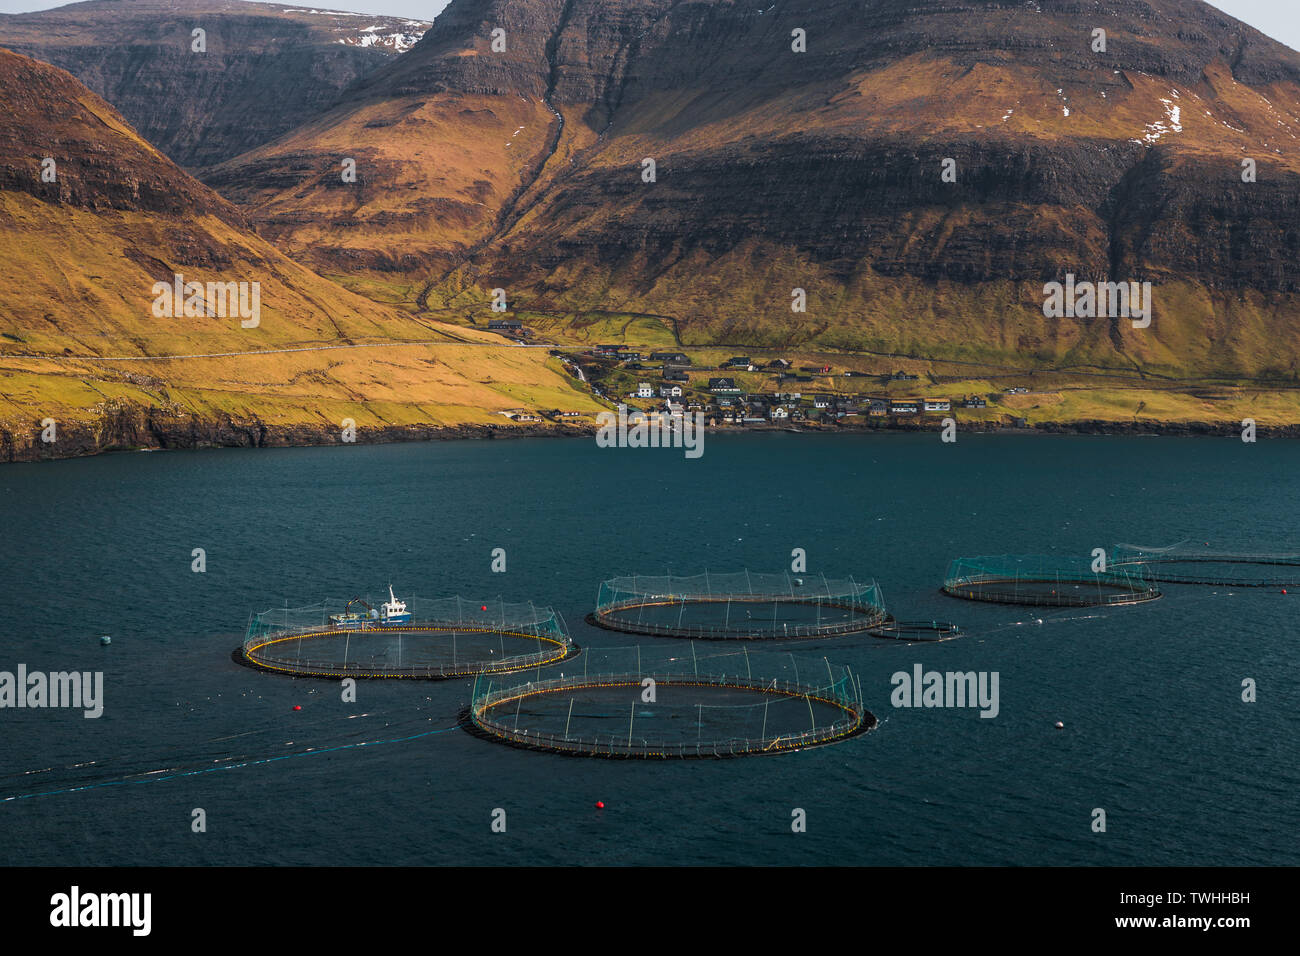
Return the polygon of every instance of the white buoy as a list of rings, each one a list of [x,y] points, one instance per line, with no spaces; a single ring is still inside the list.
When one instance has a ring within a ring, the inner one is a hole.
[[[112,640],[109,635],[103,635],[100,639],[101,645],[105,646],[110,645]]]
[[[1062,721],[1057,721],[1055,724],[1055,728],[1058,729],[1063,729],[1064,725]]]

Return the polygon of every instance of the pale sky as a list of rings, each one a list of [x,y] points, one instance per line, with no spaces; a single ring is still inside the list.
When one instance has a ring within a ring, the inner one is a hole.
[[[1212,5],[1247,23],[1296,50],[1300,50],[1300,3],[1295,0],[1214,0]],[[448,4],[449,0],[340,0],[316,8],[321,9],[400,16],[416,19],[428,19],[437,15]],[[0,13],[15,13],[47,9],[64,5],[60,0],[0,0]],[[286,5],[312,6],[301,2],[292,2]],[[279,0],[259,0],[259,2],[279,2]]]

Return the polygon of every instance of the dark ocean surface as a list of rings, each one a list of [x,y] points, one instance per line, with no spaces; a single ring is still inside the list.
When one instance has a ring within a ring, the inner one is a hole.
[[[0,574],[8,598],[0,626],[0,670],[104,672],[104,716],[86,720],[79,710],[0,709],[0,864],[938,864],[1191,865],[1300,863],[1300,684],[1300,591],[1172,585],[1152,604],[1108,609],[1021,608],[959,601],[938,592],[949,561],[957,556],[1044,553],[1079,558],[1121,542],[1163,546],[1187,539],[1232,551],[1300,551],[1300,442],[974,435],[943,445],[937,435],[709,436],[698,461],[668,449],[598,449],[592,440],[526,440],[137,454],[0,467]],[[511,749],[457,729],[472,682],[361,682],[356,703],[341,702],[339,683],[259,673],[231,661],[253,611],[381,592],[553,604],[581,646],[641,645],[662,653],[666,639],[613,634],[584,624],[602,580],[613,575],[787,570],[793,548],[806,548],[809,572],[876,580],[899,618],[957,621],[968,635],[942,644],[907,644],[856,636],[796,645],[797,653],[853,667],[880,727],[844,743],[775,757],[647,763],[564,757]],[[972,709],[894,709],[890,676],[920,663],[928,670],[999,672],[1000,714],[991,720]],[[506,549],[507,573],[491,573],[491,550]],[[792,809],[806,810],[807,832],[791,833]],[[507,832],[491,832],[493,809],[506,810]],[[206,572],[191,571],[193,548],[206,549]],[[1242,702],[1243,679],[1257,682],[1257,703]],[[1092,832],[1093,809],[1106,810],[1106,833]],[[207,832],[191,832],[193,810],[205,810]]]

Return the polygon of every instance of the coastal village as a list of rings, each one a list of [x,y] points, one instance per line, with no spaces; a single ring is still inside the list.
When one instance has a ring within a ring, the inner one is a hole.
[[[947,394],[932,385],[923,388],[918,374],[901,370],[877,374],[825,366],[799,365],[786,357],[758,358],[736,354],[717,364],[701,364],[681,350],[645,351],[622,344],[603,344],[575,353],[554,351],[571,374],[589,386],[596,398],[611,405],[626,404],[630,417],[702,413],[709,426],[761,427],[814,425],[923,427],[928,421],[936,425],[944,418],[958,418],[962,412],[985,421],[990,403],[997,404],[999,394]],[[545,421],[574,422],[591,416],[574,410],[529,411],[520,409],[510,415],[516,423],[529,423]],[[1012,415],[1003,420],[1012,427],[1028,427],[1025,419]],[[1023,386],[1010,386],[1003,394],[1013,395],[1028,392]],[[495,329],[518,337],[520,330]]]
[[[1243,419],[1254,420],[1277,393],[1238,380],[1151,380],[1112,369],[1072,366],[986,364],[977,354],[942,356],[828,347],[814,341],[783,344],[682,343],[673,322],[653,315],[530,313],[467,321],[510,342],[548,352],[554,368],[569,376],[579,393],[518,391],[519,407],[498,409],[512,424],[547,430],[557,425],[588,431],[601,413],[625,405],[627,420],[668,415],[700,415],[708,427],[768,430],[943,430],[949,421],[974,431],[1126,433],[1236,434]],[[1300,435],[1300,428],[1288,426],[1284,434]]]

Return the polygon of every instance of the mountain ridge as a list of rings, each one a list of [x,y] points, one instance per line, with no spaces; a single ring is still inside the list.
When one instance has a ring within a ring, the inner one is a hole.
[[[230,158],[292,129],[309,116],[333,105],[349,85],[415,44],[430,21],[324,11],[309,7],[228,0],[88,0],[34,13],[0,15],[0,45],[67,70],[119,109],[142,135],[183,167],[196,169]],[[192,29],[204,29],[206,53],[193,53]]]
[[[1199,371],[1258,370],[1265,357],[1300,364],[1300,340],[1285,319],[1295,314],[1300,184],[1300,55],[1206,4],[1185,0],[1122,0],[1104,5],[893,0],[748,7],[722,0],[628,0],[603,6],[586,0],[455,0],[411,52],[357,84],[347,102],[296,131],[209,171],[207,181],[246,210],[263,234],[324,271],[377,283],[422,281],[413,306],[438,314],[475,314],[493,287],[505,287],[518,310],[646,312],[677,317],[687,341],[816,342],[829,346],[910,347],[928,338],[941,355],[1023,352]],[[1143,336],[1114,323],[1048,323],[1041,314],[1042,284],[1065,275],[1158,282],[1168,318]],[[357,153],[366,188],[350,191],[335,181],[329,158]],[[787,302],[792,288],[808,288],[813,319],[790,316]],[[507,53],[490,52],[492,25],[506,29]],[[1258,182],[1241,183],[1241,158],[1257,161]],[[1107,53],[1090,50],[1095,27],[1107,29]],[[794,29],[806,30],[808,53],[790,51]],[[639,179],[646,157],[656,159],[656,183]],[[940,179],[947,158],[957,161],[957,183]],[[899,319],[921,314],[929,331]]]

